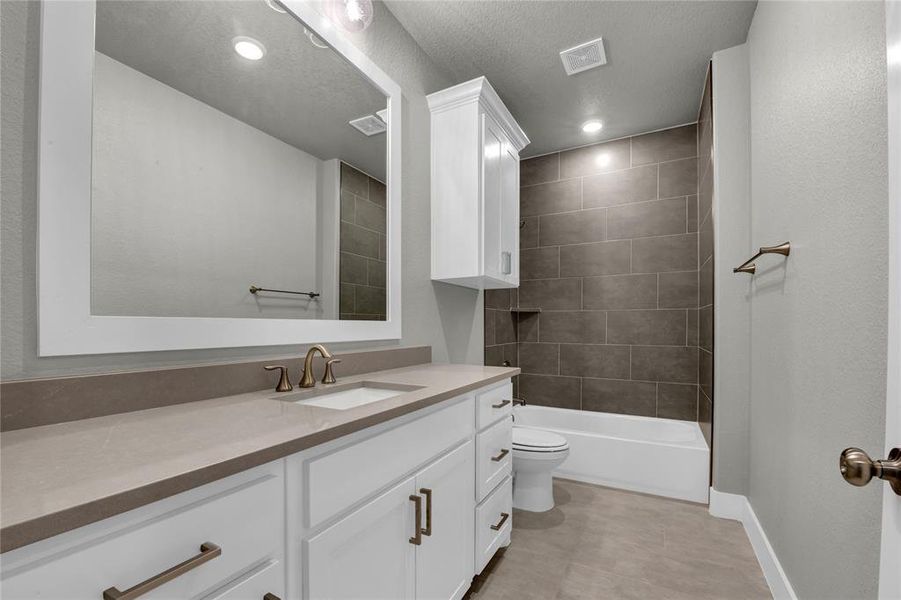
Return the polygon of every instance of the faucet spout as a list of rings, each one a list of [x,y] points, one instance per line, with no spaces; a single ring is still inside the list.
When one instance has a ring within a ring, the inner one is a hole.
[[[307,353],[304,362],[303,374],[300,382],[299,383],[299,387],[304,388],[315,387],[315,378],[313,375],[313,361],[314,357],[317,352],[325,359],[331,359],[332,356],[328,350],[321,344],[317,344],[310,348]]]

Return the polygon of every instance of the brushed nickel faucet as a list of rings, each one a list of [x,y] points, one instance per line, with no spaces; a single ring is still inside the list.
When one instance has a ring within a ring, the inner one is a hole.
[[[316,383],[313,373],[313,358],[318,351],[324,359],[329,360],[333,358],[329,351],[322,344],[317,344],[310,348],[307,353],[304,362],[304,368],[302,377],[299,383],[299,387],[304,388],[314,387]],[[327,363],[327,374],[331,371],[330,367]]]

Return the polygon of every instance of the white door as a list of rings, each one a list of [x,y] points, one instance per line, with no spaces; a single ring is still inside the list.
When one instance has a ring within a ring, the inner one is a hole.
[[[365,505],[314,537],[307,542],[306,562],[307,598],[311,600],[368,599],[400,600],[415,598],[415,552],[417,547],[410,542],[416,531],[414,503],[411,499],[415,492],[414,478],[411,477]]]
[[[887,370],[888,376],[887,393],[885,457],[894,448],[901,448],[901,3],[897,0],[887,0],[886,5],[886,14],[888,86],[888,143],[890,223],[889,289],[889,340]],[[882,549],[879,592],[880,598],[901,598],[901,496],[894,493],[890,486],[885,485],[883,504]]]
[[[472,440],[440,459],[419,473],[416,478],[417,493],[423,497],[424,515],[422,544],[417,548],[416,567],[416,600],[456,600],[462,597],[470,585],[474,572],[474,450]]]
[[[488,115],[482,114],[482,173],[483,181],[482,196],[483,226],[483,268],[486,276],[497,281],[503,280],[501,260],[502,214],[502,180],[501,158],[505,142],[505,137],[496,123]],[[489,282],[488,287],[496,287]]]

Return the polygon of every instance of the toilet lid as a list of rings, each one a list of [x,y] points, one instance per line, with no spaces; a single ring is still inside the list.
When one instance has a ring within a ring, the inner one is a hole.
[[[568,442],[564,437],[550,431],[521,427],[513,427],[513,445],[514,449],[536,452],[557,452],[568,449]]]

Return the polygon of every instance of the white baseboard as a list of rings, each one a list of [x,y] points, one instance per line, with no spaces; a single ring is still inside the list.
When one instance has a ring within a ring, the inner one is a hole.
[[[775,600],[797,600],[797,597],[754,511],[747,498],[742,495],[720,492],[711,487],[710,492],[709,512],[712,516],[736,520],[741,522],[748,536],[771,592]]]

